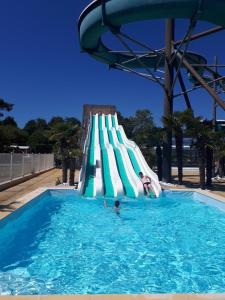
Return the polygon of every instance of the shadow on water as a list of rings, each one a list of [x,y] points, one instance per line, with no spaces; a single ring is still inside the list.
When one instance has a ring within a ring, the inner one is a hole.
[[[5,271],[20,267],[25,267],[30,264],[32,255],[34,254],[40,242],[43,241],[50,225],[52,216],[58,213],[63,203],[63,201],[58,197],[51,196],[50,192],[47,192],[32,201],[20,209],[16,211],[0,223],[0,271]]]

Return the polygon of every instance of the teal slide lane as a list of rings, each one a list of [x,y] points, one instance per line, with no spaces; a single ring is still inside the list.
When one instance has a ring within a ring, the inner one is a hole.
[[[123,186],[126,196],[133,198],[135,198],[136,197],[135,192],[131,184],[130,183],[123,160],[123,158],[119,149],[117,149],[114,143],[112,131],[110,130],[108,130],[108,132],[109,140],[113,147],[116,159],[117,166],[118,170]]]
[[[110,117],[112,118],[112,127],[116,128],[116,125],[115,116]]]
[[[83,194],[85,197],[93,197],[94,195],[94,188],[95,168],[95,159],[94,155],[95,147],[95,130],[96,132],[95,120],[96,116],[92,116],[92,120],[91,121],[92,123],[90,137],[90,145],[89,145],[87,161],[86,168],[85,181],[84,185]]]
[[[99,133],[100,145],[102,161],[102,174],[104,186],[104,191],[105,197],[114,197],[115,195],[114,189],[111,177],[110,171],[110,167],[108,153],[106,148],[105,147],[105,143],[102,123],[102,116],[100,116],[99,119]]]
[[[138,176],[140,175],[138,174],[142,171],[137,160],[133,149],[129,148],[126,148],[131,162],[134,170],[137,175]],[[124,142],[120,131],[118,130],[116,130],[118,139],[121,144],[124,144]]]
[[[105,116],[105,125],[108,131],[110,128],[109,127],[109,123],[108,116]]]

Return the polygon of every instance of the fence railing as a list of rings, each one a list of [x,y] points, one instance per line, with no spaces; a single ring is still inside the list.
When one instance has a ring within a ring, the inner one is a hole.
[[[32,154],[10,153],[0,153],[0,183],[11,181],[25,176],[41,172],[50,169],[54,167],[54,154]]]

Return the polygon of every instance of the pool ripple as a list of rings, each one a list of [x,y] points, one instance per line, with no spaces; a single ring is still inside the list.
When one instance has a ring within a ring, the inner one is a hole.
[[[108,294],[167,293],[214,293],[225,292],[225,214],[218,209],[195,200],[192,193],[168,193],[157,199],[121,200],[121,211],[118,216],[113,210],[113,201],[108,201],[109,209],[104,208],[102,199],[92,200],[81,199],[75,191],[61,192],[47,192],[39,201],[35,201],[28,209],[19,214],[0,230],[0,294],[25,294]]]

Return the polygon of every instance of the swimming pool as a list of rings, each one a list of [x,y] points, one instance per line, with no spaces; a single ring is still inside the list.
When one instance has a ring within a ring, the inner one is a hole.
[[[225,292],[225,211],[225,204],[210,199],[193,192],[166,192],[158,199],[140,199],[136,200],[122,199],[121,210],[119,215],[112,210],[113,202],[108,200],[109,209],[104,208],[102,199],[94,200],[84,200],[74,191],[51,190],[44,193],[5,219],[0,224],[0,295],[13,294],[120,294],[127,293],[131,294],[148,293],[214,293]]]

